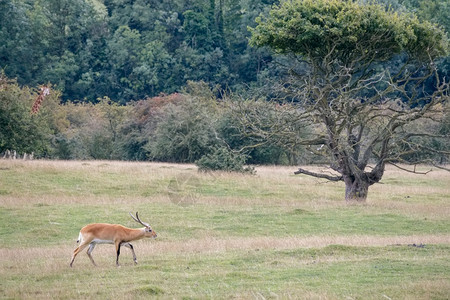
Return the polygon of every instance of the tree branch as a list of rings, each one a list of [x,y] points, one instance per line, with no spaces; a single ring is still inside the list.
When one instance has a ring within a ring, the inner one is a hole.
[[[390,162],[388,163],[396,167],[401,170],[411,173],[425,175],[431,172],[432,171],[431,169],[425,172],[420,172],[416,171],[416,165],[414,165],[414,170],[410,170],[406,168],[400,166],[394,163]]]
[[[339,175],[333,176],[325,174],[317,173],[313,172],[300,168],[299,167],[298,171],[294,172],[295,175],[302,174],[308,175],[313,177],[326,179],[332,181],[341,181],[343,180],[343,176],[337,176]]]

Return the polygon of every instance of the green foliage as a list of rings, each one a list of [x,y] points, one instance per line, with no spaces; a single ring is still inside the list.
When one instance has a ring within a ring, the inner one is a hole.
[[[188,10],[183,13],[184,20],[183,25],[183,29],[186,35],[187,40],[190,45],[194,48],[201,48],[203,49],[208,48],[208,44],[211,42],[208,36],[208,29],[209,27],[208,20],[205,15],[201,12],[196,12],[192,10]]]
[[[450,20],[448,16],[450,15],[450,2],[447,0],[399,0],[399,2],[415,13],[419,18],[433,22],[438,24],[443,27],[448,34],[450,31]]]
[[[132,73],[130,76],[130,80],[133,84],[133,89],[139,94],[145,94],[148,90],[151,94],[155,94],[156,91],[166,91],[171,88],[167,85],[168,77],[166,70],[171,68],[172,64],[172,59],[161,41],[153,41],[146,44],[139,55],[140,65],[134,68]]]
[[[151,158],[150,150],[148,146],[155,132],[159,120],[163,119],[162,115],[164,107],[171,104],[176,105],[185,100],[182,94],[172,94],[170,95],[163,95],[135,102],[129,104],[129,110],[127,115],[120,127],[119,136],[120,151],[122,152],[121,158],[128,160],[145,160]]]
[[[0,74],[0,154],[7,150],[16,151],[18,154],[33,153],[38,157],[47,156],[50,154],[50,147],[51,135],[57,131],[59,125],[64,126],[58,123],[59,119],[58,113],[54,109],[57,105],[59,95],[56,91],[51,90],[49,95],[44,98],[42,103],[38,112],[34,114],[30,110],[39,93],[27,87],[21,88],[15,80],[11,80],[5,77],[3,73]]]
[[[248,86],[267,88],[267,84],[259,79],[272,72],[271,77],[282,76],[277,65],[271,63],[273,59],[268,50],[249,47],[248,40],[250,33],[247,28],[256,26],[255,19],[260,13],[266,13],[276,1],[270,0],[257,2],[245,0],[216,1],[206,0],[195,2],[183,0],[175,1],[119,1],[63,0],[33,1],[5,0],[0,3],[0,68],[4,68],[7,75],[18,80],[19,84],[31,86],[49,82],[61,90],[63,102],[75,100],[93,102],[106,96],[116,102],[122,103],[156,96],[160,94],[181,91],[189,80],[207,82],[211,87],[219,84],[221,88],[253,93],[254,89],[248,92]],[[330,5],[323,1],[309,1],[308,8],[301,11],[296,10],[294,1],[285,1],[286,11],[299,17],[299,25],[292,21],[283,31],[275,32],[274,39],[287,37],[293,41],[298,36],[302,42],[315,42],[314,48],[301,50],[313,52],[318,55],[330,47],[335,47],[352,56],[360,55],[365,47],[380,48],[379,58],[390,55],[391,46],[395,51],[403,49],[405,37],[420,36],[419,43],[430,24],[426,22],[401,23],[393,11],[389,11],[390,23],[385,20],[382,7],[372,3],[369,9],[359,9],[358,2],[346,1],[328,1]],[[447,29],[448,22],[446,17],[449,6],[446,1],[398,0],[393,7],[405,11],[400,2],[417,13],[423,19],[439,23]],[[363,47],[354,47],[356,43],[375,31],[388,33],[388,39],[366,41]],[[260,94],[268,95],[266,90]]]
[[[216,139],[214,122],[216,121],[215,103],[213,99],[204,99],[193,97],[188,97],[178,105],[168,105],[163,109],[154,134],[147,147],[150,151],[152,159],[165,161],[194,162],[210,151],[211,148],[217,143]]]
[[[121,139],[120,129],[125,120],[128,108],[111,102],[108,98],[103,98],[97,105],[82,103],[78,104],[68,103],[60,107],[67,119],[68,124],[67,128],[55,136],[54,145],[55,151],[52,157],[67,159],[117,159],[122,158],[120,146]]]
[[[249,173],[253,173],[255,172],[254,168],[245,166],[246,156],[241,154],[230,151],[227,147],[220,147],[210,154],[207,154],[200,158],[196,163],[200,171],[217,171],[217,170],[230,172]]]
[[[316,1],[310,0],[283,1],[279,6],[274,6],[267,18],[259,17],[257,21],[258,25],[251,30],[252,34],[251,43],[257,46],[268,46],[280,53],[292,53],[302,55],[314,61],[319,61],[326,57],[328,62],[337,59],[347,65],[358,60],[369,61],[384,61],[405,50],[410,53],[416,58],[423,58],[424,52],[433,58],[444,53],[446,49],[446,35],[428,22],[421,22],[416,18],[406,18],[391,10],[386,11],[384,6],[376,4],[362,4],[357,1],[323,0]],[[432,52],[428,53],[425,51],[429,45],[433,45]]]
[[[32,86],[48,81],[60,88],[64,102],[77,100],[95,102],[97,98],[108,97],[116,102],[122,103],[182,90],[188,80],[205,81],[212,86],[219,84],[224,88],[257,80],[256,72],[271,57],[258,57],[259,50],[248,47],[246,26],[254,23],[254,17],[265,8],[268,4],[253,4],[248,1],[214,1],[206,0],[197,2],[187,1],[111,1],[69,0],[29,1],[8,0],[0,2],[0,68],[4,68],[8,76],[18,78],[19,83]]]

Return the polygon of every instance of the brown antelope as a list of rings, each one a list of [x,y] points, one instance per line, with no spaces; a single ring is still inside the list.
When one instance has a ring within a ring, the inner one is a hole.
[[[95,223],[84,226],[80,231],[77,243],[80,243],[78,247],[74,250],[70,264],[71,268],[77,254],[89,245],[87,253],[92,263],[96,266],[91,254],[97,244],[114,244],[115,246],[117,255],[116,260],[116,265],[119,266],[119,258],[121,245],[130,248],[132,252],[134,263],[137,264],[137,259],[133,247],[129,242],[146,237],[149,238],[156,238],[157,234],[152,229],[150,225],[140,220],[137,211],[135,218],[130,211],[130,216],[137,222],[146,227],[139,229],[133,229],[125,227],[121,225],[115,224]]]

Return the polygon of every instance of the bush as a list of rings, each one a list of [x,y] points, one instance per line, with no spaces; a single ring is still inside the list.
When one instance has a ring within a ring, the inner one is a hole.
[[[232,172],[249,173],[253,174],[255,171],[253,167],[245,167],[246,158],[244,155],[233,152],[224,147],[217,148],[212,154],[205,155],[200,159],[196,163],[200,171],[216,171],[216,170]]]
[[[12,80],[6,77],[0,69],[0,153],[8,150],[15,151],[19,154],[28,153],[34,153],[36,157],[46,157],[50,151],[50,138],[53,133],[58,130],[58,125],[60,118],[57,113],[57,104],[59,101],[59,95],[57,91],[50,89],[50,93],[41,98],[39,97],[40,93],[35,89],[27,87],[20,87],[16,80]],[[32,111],[33,103],[37,103],[38,98],[40,99],[35,111]]]
[[[216,137],[215,128],[216,113],[215,108],[216,103],[214,99],[205,99],[194,97],[186,97],[185,100],[177,105],[168,105],[163,108],[158,118],[156,128],[151,139],[145,148],[149,151],[153,160],[189,163],[194,162],[201,158],[205,153],[210,153],[212,148],[219,142]]]

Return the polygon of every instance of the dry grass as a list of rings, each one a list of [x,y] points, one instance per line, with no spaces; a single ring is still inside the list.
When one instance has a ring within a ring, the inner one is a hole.
[[[118,178],[108,179],[105,174],[120,176],[127,176],[121,180],[139,179],[143,184],[154,182],[167,184],[159,188],[166,193],[171,186],[166,185],[175,179],[181,187],[192,185],[219,185],[224,182],[230,182],[230,188],[238,188],[242,190],[255,191],[259,189],[270,191],[270,197],[261,198],[261,194],[256,193],[247,197],[234,197],[236,201],[262,201],[271,203],[292,205],[292,201],[310,204],[316,203],[320,206],[335,203],[341,204],[344,194],[343,183],[333,183],[303,175],[293,175],[297,167],[285,166],[260,166],[256,168],[257,176],[225,173],[198,173],[195,165],[181,164],[112,161],[48,161],[42,160],[26,161],[0,160],[0,177],[5,176],[2,171],[13,169],[16,173],[23,174],[23,184],[27,183],[29,172],[47,172],[51,173],[70,172],[80,174],[78,189],[82,190],[87,182],[97,177],[104,177],[105,183],[113,185],[119,183],[113,181]],[[414,199],[420,201],[428,195],[437,194],[443,194],[450,195],[450,172],[438,169],[425,175],[419,175],[404,172],[392,166],[388,166],[381,184],[376,184],[370,188],[369,193],[368,203],[399,200],[405,199],[409,202]],[[48,201],[48,204],[55,203],[82,203],[88,200],[65,193],[61,196],[51,197],[53,193],[49,193],[40,199],[34,195],[34,191],[24,189],[21,194],[14,194],[18,199],[18,205],[24,204],[20,201]],[[191,194],[198,201],[205,203],[213,203],[219,201],[226,204],[230,201],[221,201],[222,196],[232,201],[233,196],[229,197],[222,195],[217,200],[217,195],[208,196],[195,191]],[[161,202],[171,201],[166,195],[152,196],[152,201]],[[13,205],[13,200],[7,195],[1,198],[2,204]],[[86,193],[86,198],[94,198],[101,201],[104,195],[94,195]],[[313,171],[323,171],[327,168],[316,166],[306,167]],[[144,201],[138,197],[129,197],[125,195],[126,201]],[[429,170],[424,165],[420,170]],[[431,186],[426,184],[437,182]]]
[[[317,248],[322,248],[332,245],[338,245],[358,247],[411,246],[411,247],[430,244],[450,244],[450,234],[448,235],[423,235],[382,237],[378,236],[325,236],[303,237],[287,237],[283,238],[269,237],[241,237],[219,238],[209,237],[184,241],[138,241],[134,243],[138,257],[151,260],[155,258],[161,259],[168,256],[185,257],[193,255],[199,256],[206,255],[217,255],[237,251],[283,250]],[[72,252],[78,245],[61,245],[50,247],[0,249],[0,256],[3,262],[2,272],[10,273],[12,269],[20,269],[25,268],[40,261],[45,265],[46,270],[51,272],[67,267]],[[115,258],[114,247],[110,245],[99,245],[93,254],[96,260],[102,262],[104,267],[112,266]],[[87,256],[83,251],[77,258],[74,265],[91,265]],[[128,265],[132,263],[131,256],[126,248],[121,255],[121,262]]]
[[[321,248],[333,245],[339,245],[357,247],[379,247],[397,245],[414,245],[437,244],[450,244],[450,234],[446,235],[429,235],[395,236],[384,237],[376,236],[325,236],[303,237],[287,237],[283,238],[269,237],[241,237],[219,238],[210,237],[187,240],[188,241],[153,242],[143,241],[136,244],[139,249],[144,252],[152,255],[163,255],[216,254],[232,251],[265,250],[285,250],[303,248]]]

